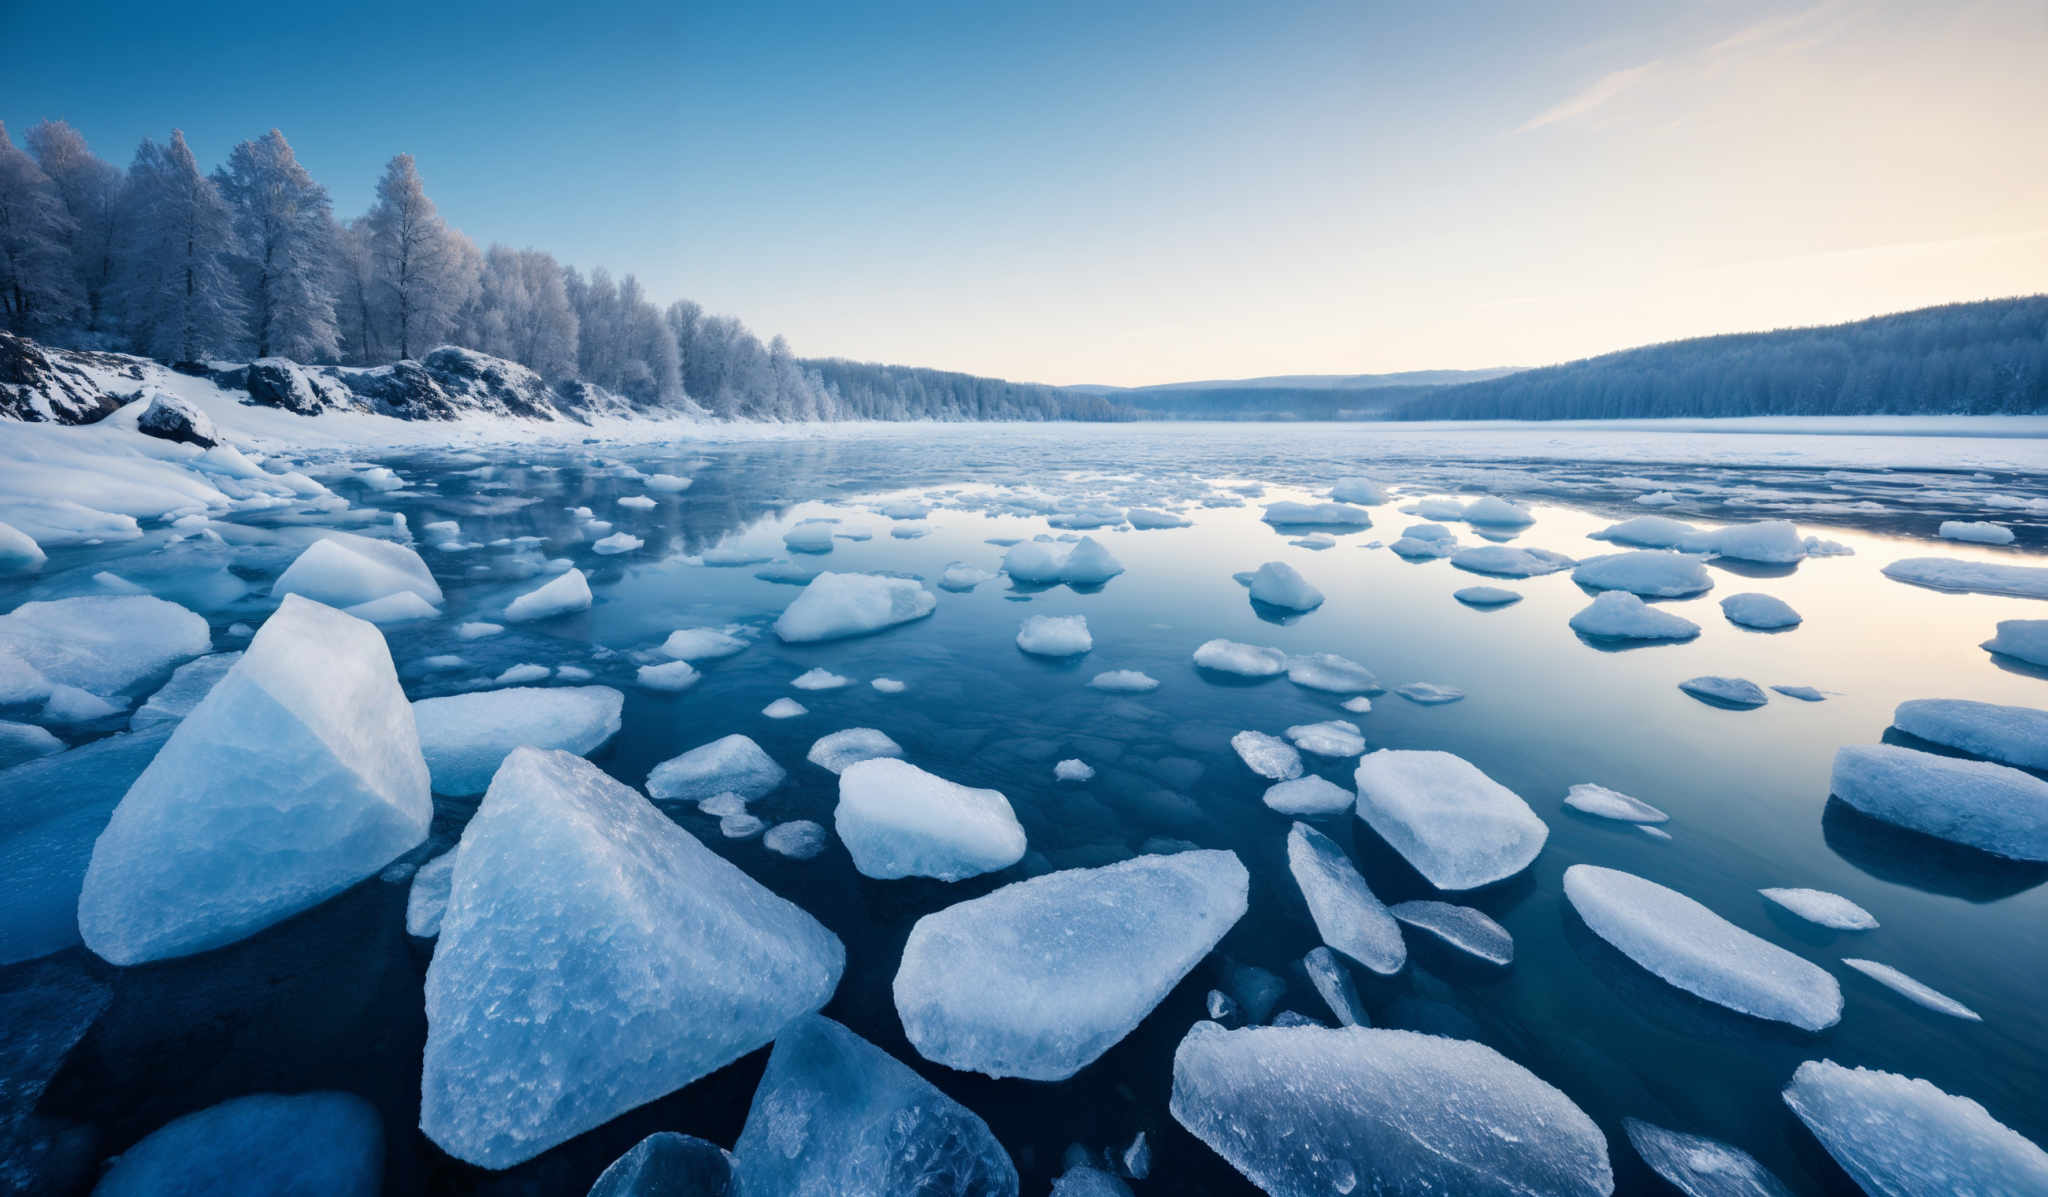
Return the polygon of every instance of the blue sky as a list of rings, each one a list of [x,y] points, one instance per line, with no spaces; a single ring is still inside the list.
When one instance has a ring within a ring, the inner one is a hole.
[[[362,211],[387,157],[411,151],[446,218],[479,241],[543,247],[572,263],[637,273],[657,298],[688,297],[789,337],[800,352],[899,361],[1061,383],[1536,364],[1679,335],[1832,320],[2048,285],[2048,10],[2036,0],[1955,5],[1716,3],[1015,5],[369,4],[345,10],[269,4],[24,3],[10,6],[0,116],[16,136],[45,115],[71,120],[108,159],[125,165],[140,138],[182,127],[204,163],[217,163],[234,142],[279,126],[346,216]]]

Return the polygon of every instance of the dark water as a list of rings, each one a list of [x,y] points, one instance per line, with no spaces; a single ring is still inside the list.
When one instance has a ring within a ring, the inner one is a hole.
[[[623,733],[591,759],[636,786],[659,761],[722,735],[744,731],[791,771],[755,814],[831,822],[836,779],[802,759],[813,739],[848,726],[879,727],[934,773],[1006,793],[1031,841],[1018,867],[958,884],[862,879],[837,843],[807,862],[720,837],[715,818],[674,811],[687,828],[842,937],[848,968],[827,1012],[901,1059],[990,1122],[1033,1193],[1044,1193],[1073,1143],[1097,1154],[1149,1134],[1155,1168],[1138,1193],[1251,1192],[1235,1172],[1167,1115],[1171,1054],[1230,961],[1264,967],[1288,981],[1280,1007],[1328,1018],[1298,962],[1319,941],[1285,865],[1286,820],[1258,802],[1264,786],[1228,749],[1234,731],[1355,717],[1373,748],[1437,748],[1460,754],[1524,797],[1552,828],[1547,848],[1518,878],[1456,898],[1486,910],[1516,937],[1516,963],[1496,970],[1411,933],[1409,968],[1391,979],[1351,970],[1374,1023],[1480,1038],[1566,1092],[1606,1131],[1621,1193],[1661,1191],[1620,1132],[1625,1115],[1720,1139],[1754,1153],[1800,1194],[1855,1191],[1777,1097],[1798,1062],[1822,1057],[1919,1076],[1971,1099],[2035,1142],[2047,1141],[2048,872],[1911,838],[1827,800],[1835,747],[1881,739],[1897,702],[1921,696],[2048,704],[2048,679],[2002,665],[1976,647],[2001,619],[2048,615],[2027,600],[1935,593],[1884,580],[1878,568],[1908,554],[2039,560],[2042,514],[1984,513],[1971,495],[2041,495],[2038,476],[1763,466],[1425,458],[1384,465],[1237,432],[1209,447],[1141,440],[1032,448],[909,439],[388,460],[410,484],[392,494],[336,483],[361,508],[461,522],[465,552],[421,548],[448,593],[447,619],[389,629],[391,649],[413,698],[453,692],[520,662],[581,665],[627,693]],[[576,1193],[643,1134],[676,1129],[730,1145],[739,1132],[765,1050],[516,1169],[494,1174],[449,1159],[417,1132],[423,976],[433,946],[404,934],[405,885],[373,880],[252,940],[188,960],[115,971],[79,949],[0,971],[11,1019],[106,1002],[34,1108],[51,1191],[88,1187],[99,1162],[176,1116],[242,1093],[337,1088],[363,1094],[385,1115],[388,1192]],[[908,929],[921,915],[1039,871],[1109,862],[1183,843],[1236,850],[1253,877],[1249,914],[1129,1037],[1067,1083],[994,1080],[924,1062],[903,1037],[889,989]],[[1511,542],[1586,557],[1611,548],[1585,535],[1631,513],[1647,482],[1693,487],[1675,516],[1708,520],[1787,514],[1857,553],[1774,570],[1714,566],[1715,591],[1668,605],[1705,629],[1690,644],[1601,652],[1565,626],[1588,598],[1566,575],[1502,582],[1364,547],[1419,521],[1397,510],[1412,498],[1478,487],[1533,500],[1537,522]],[[1194,528],[1094,534],[1128,569],[1096,591],[1015,589],[1003,578],[940,599],[935,617],[868,638],[784,647],[766,627],[798,590],[691,557],[721,543],[834,570],[897,570],[933,580],[953,560],[995,570],[1003,551],[985,541],[1048,532],[1043,508],[1078,501],[1152,505],[1243,499],[1245,506],[1185,506]],[[1670,886],[1837,973],[1847,1001],[1842,1022],[1819,1035],[1739,1016],[1665,986],[1591,935],[1561,897],[1561,873],[1579,861],[1624,868]],[[1463,702],[1428,708],[1385,694],[1364,717],[1287,681],[1225,685],[1190,665],[1193,647],[1214,636],[1363,661],[1389,686],[1419,680],[1463,688]],[[1414,489],[1321,552],[1259,522],[1260,506],[1355,472]],[[755,643],[676,696],[634,687],[635,656],[681,626],[746,625]],[[452,633],[553,573],[543,557],[570,559],[588,572],[598,600],[590,611],[466,643]],[[1253,607],[1232,574],[1270,560],[1290,561],[1329,597],[1320,610],[1277,624]],[[1830,699],[1737,713],[1689,699],[1676,682],[1706,672],[1823,688]],[[1351,816],[1320,820],[1387,902],[1436,895],[1407,865]],[[1882,921],[1870,934],[1826,933],[1766,904],[1758,886],[1807,886],[1846,894]],[[1568,786],[1597,781],[1671,813],[1669,843],[1561,808]],[[1086,614],[1095,650],[1061,664],[1023,655],[1012,640],[1026,614]],[[1970,1024],[1918,1008],[1836,962],[1843,954],[1881,959],[1983,1014]],[[1759,635],[1726,623],[1717,599],[1751,589],[1784,597],[1807,618],[1796,631]],[[1936,517],[1997,518],[2022,530],[2015,551],[1908,542]],[[782,551],[781,532],[811,516],[874,533],[817,557]],[[119,554],[76,548],[1,605],[63,591]],[[569,509],[581,505],[648,542],[636,553],[596,556]],[[1151,695],[1109,695],[1084,685],[1098,671],[1129,668],[1163,681]],[[1465,608],[1450,592],[1482,581],[1521,590],[1523,602],[1492,612]],[[451,845],[477,800],[441,800],[426,860]],[[793,692],[788,681],[818,665],[856,680],[840,691]],[[694,477],[682,495],[650,491],[616,464]],[[245,598],[209,609],[217,631],[259,617],[268,602]],[[289,552],[240,554],[237,573],[258,582],[289,561]],[[906,494],[933,505],[928,519],[892,522],[874,508]],[[1051,767],[1070,756],[1097,768],[1089,784],[1056,784]],[[811,713],[779,722],[757,712],[792,693]],[[1348,785],[1351,763],[1306,757],[1311,769]],[[420,662],[450,652],[467,667],[428,673]],[[279,511],[245,521],[282,529],[300,517]],[[615,505],[641,492],[659,499],[650,512]],[[908,684],[894,696],[867,686],[878,675]]]

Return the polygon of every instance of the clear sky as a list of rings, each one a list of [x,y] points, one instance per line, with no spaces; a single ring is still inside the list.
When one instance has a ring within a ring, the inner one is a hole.
[[[1675,336],[1841,320],[1932,303],[2048,290],[2048,3],[1709,2],[1265,3],[434,3],[331,5],[3,0],[0,114],[16,137],[43,116],[70,119],[107,158],[125,166],[140,138],[182,127],[204,164],[218,163],[234,142],[279,126],[346,216],[363,211],[385,158],[411,151],[446,218],[477,240],[550,249],[567,262],[635,273],[658,299],[687,297],[789,338],[800,353],[929,365],[1038,381],[1137,384],[1197,378],[1541,364]]]

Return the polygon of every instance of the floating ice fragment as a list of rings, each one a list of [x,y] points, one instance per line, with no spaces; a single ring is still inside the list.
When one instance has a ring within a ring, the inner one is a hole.
[[[384,1130],[376,1108],[359,1096],[339,1092],[316,1092],[285,1096],[261,1094],[238,1097],[177,1118],[117,1155],[92,1191],[98,1197],[163,1197],[174,1194],[206,1194],[210,1197],[271,1197],[278,1194],[318,1194],[324,1197],[374,1197],[381,1190],[384,1166]]]
[[[1076,758],[1060,760],[1055,766],[1054,773],[1056,780],[1066,782],[1085,782],[1093,779],[1097,772],[1084,761]]]
[[[1016,637],[1017,648],[1029,654],[1048,657],[1072,657],[1092,650],[1092,638],[1088,630],[1085,615],[1068,616],[1030,616],[1024,620]]]
[[[1997,762],[2048,773],[2048,710],[1955,699],[1910,700],[1896,707],[1892,725],[1920,739]]]
[[[272,585],[273,598],[296,593],[334,607],[346,607],[409,591],[435,607],[443,602],[443,594],[426,563],[409,546],[340,531],[330,531],[307,547]]]
[[[941,574],[938,584],[941,588],[951,592],[968,592],[998,576],[993,572],[955,562],[948,565]]]
[[[1674,598],[1700,594],[1712,588],[1713,582],[1705,567],[1698,558],[1679,553],[1657,550],[1638,550],[1584,559],[1573,569],[1572,580],[1583,587],[1596,590],[1622,590],[1644,597]]]
[[[1294,567],[1283,562],[1269,562],[1260,566],[1255,572],[1250,583],[1250,596],[1253,600],[1284,609],[1299,611],[1308,611],[1320,606],[1324,600],[1322,592],[1306,581]]]
[[[1776,597],[1759,593],[1743,593],[1722,598],[1720,605],[1726,618],[1735,625],[1758,630],[1775,630],[1797,626],[1803,618],[1788,604]]]
[[[807,714],[807,709],[792,698],[782,697],[775,700],[763,708],[762,714],[768,718],[779,720],[797,717]]]
[[[1193,654],[1194,664],[1201,668],[1255,678],[1276,676],[1287,668],[1288,656],[1278,649],[1244,644],[1223,639],[1213,639],[1202,644]]]
[[[763,844],[772,851],[793,859],[811,859],[823,851],[828,834],[822,825],[810,820],[792,820],[768,829],[763,837]]]
[[[1289,780],[1300,776],[1304,768],[1298,751],[1284,740],[1261,732],[1246,730],[1236,733],[1231,740],[1231,746],[1247,767],[1260,776],[1273,780]]]
[[[2017,769],[1987,762],[1957,759],[1890,745],[1844,746],[1835,755],[1830,792],[1867,815],[1909,829],[2013,859],[2048,862],[2048,782]]]
[[[870,680],[870,686],[879,693],[888,694],[897,694],[902,693],[908,688],[905,683],[897,679],[886,677],[877,677]]]
[[[1191,525],[1192,521],[1182,516],[1169,512],[1143,508],[1131,508],[1125,515],[1133,530],[1154,530],[1186,527]]]
[[[2001,562],[1967,561],[1948,558],[1908,558],[1883,567],[1882,572],[1894,580],[1933,589],[2048,600],[2048,567],[2024,566]]]
[[[483,794],[502,761],[513,749],[525,745],[589,755],[620,730],[623,694],[607,686],[540,688],[509,688],[415,701],[411,706],[422,749],[437,793],[459,796]]]
[[[495,684],[501,686],[522,686],[528,683],[543,680],[550,676],[552,671],[549,667],[533,663],[522,663],[508,667],[493,679]]]
[[[1690,640],[1699,634],[1699,626],[1684,617],[1647,605],[1641,598],[1624,591],[1608,591],[1597,595],[1591,604],[1574,615],[1568,625],[1581,635],[1594,639],[1664,641]]]
[[[813,642],[867,634],[931,615],[937,603],[934,596],[913,580],[878,575],[824,572],[813,579],[774,623],[776,633],[785,643]]]
[[[1358,815],[1434,885],[1441,889],[1467,890],[1512,876],[1533,861],[1547,838],[1548,828],[1520,798],[1462,758],[1440,751],[1382,750],[1363,757],[1354,773],[1359,794]]]
[[[46,560],[46,554],[32,537],[9,524],[0,521],[0,574],[30,573],[40,569]]]
[[[1358,756],[1365,751],[1366,743],[1357,725],[1345,720],[1330,720],[1312,724],[1291,726],[1286,731],[1286,736],[1301,751],[1324,757],[1343,758]]]
[[[1648,803],[1606,787],[1591,783],[1582,783],[1571,786],[1563,805],[1588,815],[1613,820],[1641,824],[1655,824],[1668,822],[1668,814]]]
[[[1419,705],[1442,705],[1459,701],[1465,696],[1463,691],[1455,687],[1433,683],[1415,682],[1395,687],[1395,693]]]
[[[1846,898],[1830,892],[1803,888],[1764,888],[1759,891],[1764,897],[1807,921],[1835,930],[1852,931],[1871,930],[1879,926],[1878,921],[1860,906]]]
[[[1469,606],[1482,607],[1500,607],[1520,601],[1523,597],[1519,592],[1500,587],[1482,586],[1463,587],[1455,592],[1453,597]]]
[[[1771,690],[1804,702],[1819,702],[1825,700],[1826,694],[1815,687],[1804,685],[1772,685]]]
[[[1625,1118],[1622,1123],[1628,1138],[1646,1164],[1687,1197],[1793,1197],[1791,1191],[1748,1153],[1708,1138],[1668,1130],[1634,1118]]]
[[[34,725],[0,720],[0,770],[63,751],[64,743],[45,729]]]
[[[721,630],[708,627],[694,627],[673,631],[660,647],[660,651],[671,658],[693,662],[723,658],[739,653],[747,647],[746,641]]]
[[[1997,623],[1995,636],[1979,645],[1989,652],[2048,669],[2048,620],[2007,620]]]
[[[1113,670],[1098,674],[1088,684],[1093,688],[1107,691],[1132,693],[1147,692],[1158,689],[1160,682],[1139,670]]]
[[[1465,505],[1461,515],[1465,521],[1476,526],[1508,528],[1522,528],[1533,524],[1534,516],[1525,508],[1512,502],[1492,496],[1484,496]]]
[[[1450,557],[1451,565],[1469,572],[1502,577],[1525,578],[1545,575],[1571,568],[1575,563],[1573,559],[1563,554],[1541,549],[1531,549],[1497,544],[1461,549]]]
[[[732,1156],[714,1144],[675,1132],[659,1132],[649,1135],[606,1168],[585,1197],[738,1197],[740,1192]]]
[[[1355,793],[1320,776],[1308,775],[1296,779],[1275,783],[1264,792],[1263,801],[1268,808],[1280,813],[1293,816],[1312,816],[1338,813],[1350,807],[1356,798]]]
[[[479,621],[467,621],[457,625],[456,634],[460,640],[473,640],[496,635],[505,631],[501,624]]]
[[[648,777],[647,792],[657,800],[699,802],[716,794],[732,792],[748,803],[762,797],[780,785],[788,773],[749,737],[740,734],[731,734],[692,749],[657,765]]]
[[[573,568],[541,586],[514,599],[505,609],[504,618],[514,622],[525,622],[545,619],[590,608],[593,597],[582,570]]]
[[[842,688],[851,684],[851,679],[820,667],[816,667],[793,679],[791,685],[795,688],[807,691],[821,691]]]
[[[1872,960],[1844,957],[1843,963],[1888,987],[1915,1003],[1928,1009],[1967,1021],[1982,1021],[1981,1016],[1958,1001],[1890,966]]]
[[[634,551],[643,547],[645,542],[642,538],[620,531],[603,537],[592,544],[593,551],[601,555],[618,555]]]
[[[440,613],[438,609],[410,590],[396,593],[344,608],[348,614],[381,626],[393,625],[438,617]]]
[[[1371,671],[1362,665],[1334,653],[1319,652],[1285,658],[1287,674],[1290,681],[1305,688],[1330,693],[1378,692],[1383,688]],[[1269,650],[1252,650],[1260,653]]]
[[[46,698],[51,685],[72,686],[106,699],[189,658],[209,651],[212,638],[205,619],[180,605],[150,596],[119,595],[78,597],[22,603],[0,619],[0,700],[23,702]]]
[[[1951,1197],[1966,1193],[1984,1197],[2019,1197],[2048,1192],[2048,1152],[1996,1120],[1977,1102],[1945,1092],[1925,1080],[1860,1067],[1851,1069],[1827,1059],[1801,1063],[1783,1094],[1784,1101],[1863,1190],[1884,1197]]]
[[[1022,858],[1027,840],[1005,796],[996,790],[971,788],[940,778],[897,758],[876,757],[853,762],[840,769],[839,800],[835,810],[835,829],[862,875],[884,880],[920,875],[952,882],[1005,868]]]
[[[405,918],[408,935],[420,938],[434,938],[438,936],[448,901],[454,868],[454,853],[452,849],[420,865],[413,874],[408,894]]]
[[[1339,479],[1331,488],[1330,497],[1338,502],[1358,504],[1368,506],[1384,503],[1389,497],[1387,487],[1366,477],[1354,476]]]
[[[636,672],[636,680],[639,685],[648,689],[667,692],[680,692],[696,684],[701,678],[700,672],[688,661],[679,660],[657,664],[640,666]]]
[[[1262,517],[1263,522],[1279,527],[1302,526],[1326,526],[1350,528],[1365,528],[1371,525],[1370,515],[1360,508],[1333,502],[1310,504],[1288,501],[1282,501],[1267,506]]]
[[[832,733],[818,739],[807,753],[807,760],[836,774],[842,774],[849,766],[864,761],[883,758],[901,758],[904,750],[891,738],[877,729],[867,728],[852,728]]]
[[[1389,912],[1400,922],[1424,929],[1451,945],[1492,964],[1504,966],[1512,963],[1514,956],[1513,937],[1501,925],[1482,912],[1470,907],[1433,900],[1412,900],[1394,905]]]
[[[1944,521],[1939,525],[1938,534],[1943,539],[1990,545],[2008,545],[2014,542],[2015,535],[2009,527],[1990,522]]]
[[[1334,951],[1327,946],[1319,946],[1306,954],[1303,960],[1304,969],[1312,984],[1341,1025],[1349,1027],[1370,1026],[1370,1020],[1361,1002],[1352,977]]]
[[[1405,965],[1407,954],[1399,927],[1385,905],[1375,895],[1342,849],[1324,834],[1299,821],[1290,830],[1287,847],[1289,868],[1325,944],[1381,975],[1394,975]]]
[[[818,554],[829,553],[833,548],[833,524],[820,522],[800,524],[784,533],[782,538],[786,547],[795,552]]]

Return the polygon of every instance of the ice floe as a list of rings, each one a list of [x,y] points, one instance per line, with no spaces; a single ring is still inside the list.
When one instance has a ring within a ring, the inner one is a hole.
[[[1092,651],[1093,644],[1085,616],[1076,614],[1068,616],[1030,616],[1024,620],[1015,639],[1018,648],[1028,654],[1047,657],[1073,657]]]
[[[1365,751],[1366,743],[1357,725],[1345,720],[1329,720],[1317,723],[1292,726],[1286,729],[1286,737],[1301,751],[1324,757],[1345,758],[1357,756]]]
[[[1346,694],[1379,692],[1382,688],[1374,674],[1364,666],[1334,653],[1318,652],[1284,658],[1289,681],[1306,688],[1328,693]]]
[[[701,678],[701,674],[690,662],[681,660],[641,666],[636,670],[636,680],[639,685],[648,689],[666,692],[679,692],[695,685]]]
[[[1395,686],[1394,692],[1409,701],[1423,706],[1443,705],[1460,701],[1465,697],[1464,691],[1456,687],[1433,683],[1416,682]]]
[[[1683,617],[1647,604],[1639,597],[1625,591],[1607,591],[1596,596],[1591,604],[1574,615],[1568,623],[1574,631],[1589,638],[1607,640],[1678,641],[1693,639],[1700,631],[1698,625]]]
[[[1572,785],[1563,803],[1566,807],[1594,817],[1639,824],[1660,824],[1668,821],[1669,815],[1647,802],[1591,782]]]
[[[1341,848],[1324,834],[1299,821],[1289,831],[1287,850],[1290,871],[1324,943],[1380,975],[1394,975],[1404,967],[1408,955],[1398,924]]]
[[[1739,709],[1752,709],[1766,704],[1768,698],[1761,687],[1746,679],[1707,675],[1682,680],[1678,686],[1684,692],[1711,705]]]
[[[1948,558],[1907,558],[1883,567],[1884,575],[1897,581],[1933,589],[2048,600],[2048,567],[2019,565],[2002,562],[1973,561]]]
[[[419,738],[436,793],[461,796],[484,793],[501,762],[513,749],[525,745],[589,755],[620,730],[623,694],[607,686],[540,688],[510,688],[420,700],[411,704]]]
[[[698,802],[720,793],[733,793],[748,803],[766,795],[782,783],[788,773],[751,738],[741,734],[731,734],[692,749],[657,765],[647,779],[647,793],[656,800]]]
[[[270,592],[275,598],[295,593],[333,607],[348,607],[408,591],[437,608],[443,601],[443,593],[424,560],[409,546],[342,531],[329,531],[306,548],[274,583]]]
[[[1832,794],[1867,815],[1909,829],[2013,859],[2048,862],[2048,782],[2020,770],[1988,762],[1958,759],[1891,745],[1850,745],[1837,750],[1830,781]]]
[[[318,1194],[336,1197],[373,1197],[382,1189],[386,1133],[376,1108],[359,1096],[343,1092],[318,1091],[284,1096],[266,1093],[237,1097],[177,1118],[119,1153],[92,1191],[98,1197],[162,1197],[173,1194],[207,1194],[213,1197],[262,1197],[273,1194]]]
[[[1159,687],[1159,681],[1140,671],[1132,670],[1112,670],[1095,675],[1088,684],[1093,688],[1111,692],[1134,693],[1151,692]]]
[[[1519,592],[1500,587],[1480,585],[1461,588],[1454,592],[1453,597],[1461,602],[1473,607],[1500,607],[1521,601],[1523,596]]]
[[[1402,902],[1390,908],[1391,915],[1398,921],[1427,931],[1454,947],[1495,965],[1505,966],[1512,963],[1514,956],[1514,942],[1509,932],[1489,916],[1471,907],[1427,899]]]
[[[871,574],[825,573],[818,574],[776,620],[773,628],[783,641],[794,643],[822,641],[866,634],[929,616],[937,606],[935,597],[914,580]]]
[[[1249,587],[1251,599],[1276,607],[1296,611],[1312,610],[1324,603],[1324,595],[1289,564],[1282,562],[1269,562],[1260,566],[1253,574]]]
[[[2007,620],[1997,623],[1994,637],[1981,643],[1980,647],[1990,652],[2044,668],[2048,668],[2048,620]]]
[[[807,709],[795,700],[785,696],[775,700],[762,709],[761,713],[767,718],[779,720],[802,716],[808,713]]]
[[[1026,836],[1006,798],[998,791],[964,786],[936,776],[900,759],[877,757],[852,763],[840,771],[839,798],[834,814],[835,830],[862,874],[882,880],[921,875],[954,882],[1007,867],[1023,857]]]
[[[1961,1003],[1891,966],[1872,960],[1844,957],[1842,963],[1888,987],[1918,1005],[1937,1012],[1968,1021],[1983,1021],[1980,1015]]]
[[[1889,1197],[1951,1197],[1966,1193],[1989,1197],[2017,1197],[2048,1192],[2048,1153],[2000,1122],[1975,1101],[1947,1093],[1925,1080],[1866,1068],[1849,1068],[1826,1059],[1802,1062],[1783,1094],[1783,1100],[1864,1191]]]
[[[2009,527],[1989,522],[1957,521],[1941,521],[1937,534],[1943,539],[1987,545],[2010,545],[2015,539],[2015,535]]]
[[[828,734],[815,741],[807,755],[807,761],[839,775],[853,764],[874,759],[903,757],[903,748],[884,733],[874,728],[851,728]]]
[[[1314,816],[1342,812],[1352,805],[1356,797],[1354,792],[1317,775],[1308,775],[1291,780],[1278,782],[1265,791],[1262,800],[1267,807],[1279,813],[1296,816]]]
[[[763,837],[763,843],[769,850],[793,859],[810,859],[821,853],[827,841],[828,832],[821,824],[808,820],[792,820],[767,829]]]
[[[70,686],[105,699],[211,649],[211,635],[205,618],[175,603],[142,594],[75,597],[22,603],[0,619],[0,702],[20,703],[47,699],[53,686]]]
[[[1860,906],[1846,898],[1828,891],[1804,888],[1765,888],[1758,891],[1767,899],[1809,922],[1835,930],[1858,931],[1875,929],[1879,925],[1876,919]]]
[[[1533,861],[1547,839],[1548,829],[1522,799],[1463,759],[1447,752],[1423,750],[1382,750],[1363,757],[1355,770],[1358,815],[1438,889],[1470,889],[1512,876]]]
[[[1055,781],[1084,783],[1095,778],[1096,770],[1084,761],[1077,758],[1068,758],[1057,762],[1054,769]]]
[[[1748,1153],[1708,1138],[1669,1130],[1632,1117],[1623,1119],[1624,1132],[1646,1164],[1687,1197],[1794,1197],[1790,1190]]]
[[[1923,699],[1904,702],[1894,710],[1893,726],[1920,739],[2000,763],[2048,773],[2048,710],[1957,699]]]
[[[815,692],[842,688],[851,684],[851,679],[821,667],[815,667],[792,680],[791,685],[796,689]]]
[[[527,622],[551,618],[589,608],[594,600],[586,577],[580,569],[573,568],[546,583],[514,599],[505,609],[504,618],[514,622]]]
[[[1698,558],[1679,553],[1659,550],[1638,550],[1584,559],[1573,569],[1572,578],[1575,583],[1592,590],[1622,590],[1647,598],[1677,598],[1700,594],[1712,588],[1712,578]]]
[[[1193,654],[1193,663],[1201,668],[1253,678],[1276,676],[1286,670],[1289,657],[1279,649],[1245,644],[1224,639],[1213,639],[1200,645]]]
[[[1339,1024],[1347,1027],[1370,1026],[1370,1021],[1350,973],[1334,950],[1324,944],[1307,952],[1302,962],[1305,973]]]
[[[1574,567],[1574,558],[1547,550],[1494,544],[1462,549],[1450,556],[1452,566],[1469,572],[1500,577],[1527,578],[1551,574]]]
[[[1300,526],[1325,526],[1351,528],[1365,528],[1371,525],[1370,515],[1360,508],[1340,503],[1329,502],[1309,504],[1284,500],[1267,506],[1262,517],[1263,522],[1279,527]]]
[[[1295,747],[1286,741],[1268,734],[1246,729],[1233,735],[1230,742],[1232,748],[1247,767],[1260,776],[1273,780],[1288,780],[1301,776],[1303,769],[1300,755]]]
[[[708,627],[694,627],[675,630],[663,641],[659,651],[671,658],[693,662],[723,658],[739,653],[747,647],[747,642],[722,630]]]
[[[1758,630],[1775,630],[1797,626],[1803,618],[1788,604],[1781,599],[1761,593],[1745,593],[1725,597],[1719,602],[1725,617],[1735,625]]]

